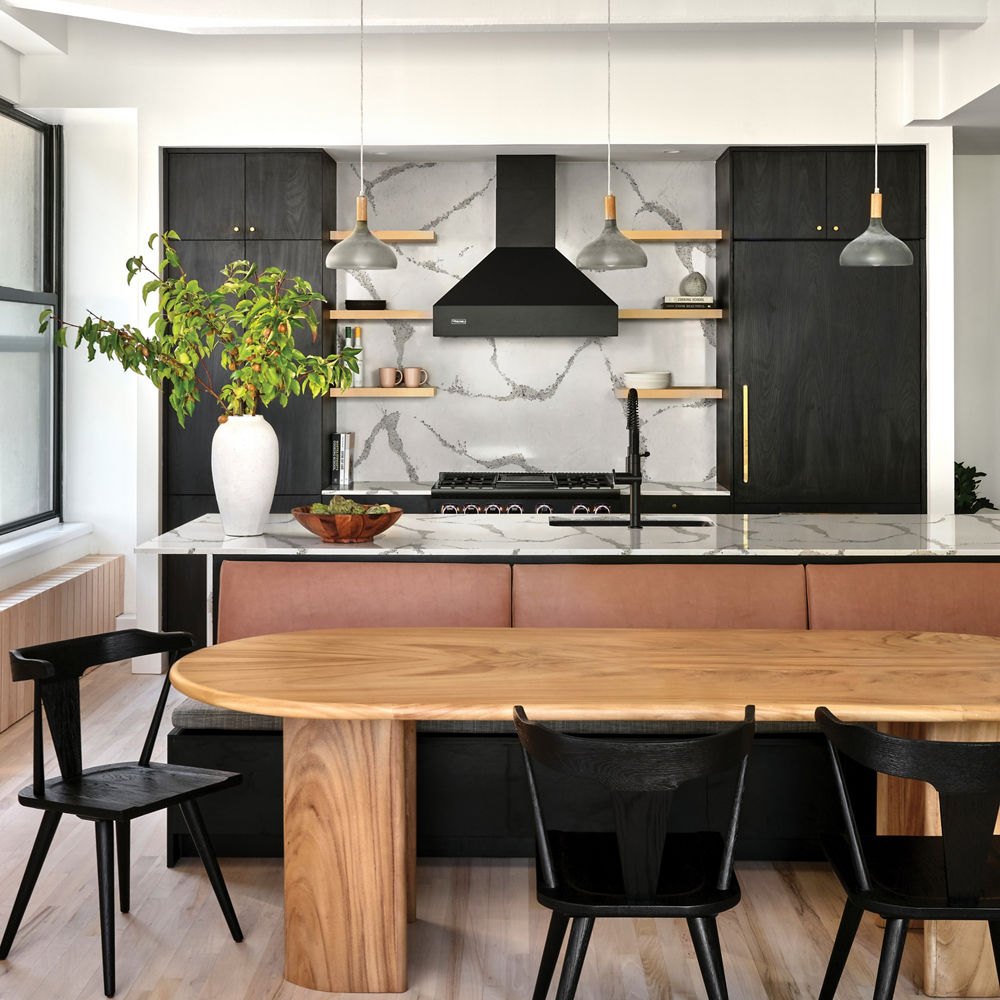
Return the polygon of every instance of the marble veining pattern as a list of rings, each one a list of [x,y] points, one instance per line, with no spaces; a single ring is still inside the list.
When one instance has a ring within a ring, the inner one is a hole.
[[[715,384],[715,321],[687,320],[621,322],[618,338],[434,338],[430,321],[362,321],[367,385],[375,384],[378,366],[422,366],[439,392],[431,399],[358,398],[338,401],[337,429],[355,432],[359,447],[354,470],[358,481],[433,481],[439,472],[508,469],[531,471],[599,471],[622,465],[626,441],[624,402],[613,396],[627,370],[667,369],[678,386]],[[373,173],[365,183],[372,229],[435,229],[436,244],[396,244],[399,266],[392,271],[338,273],[338,307],[345,298],[385,298],[389,309],[431,309],[434,302],[495,246],[495,163],[491,161],[393,164]],[[714,223],[714,165],[708,162],[660,163],[614,163],[619,220],[623,228],[710,228]],[[644,401],[640,402],[641,443],[651,453],[644,470],[651,479],[715,486],[715,402],[706,400]],[[642,270],[589,275],[623,308],[654,308],[691,269],[700,270],[715,289],[715,243],[644,244],[651,265]],[[601,163],[557,162],[556,247],[570,258],[601,228],[605,182]],[[340,164],[347,183],[339,184],[339,219],[343,229],[353,217],[357,166]]]
[[[288,515],[271,515],[265,534],[250,538],[223,536],[218,515],[206,515],[136,547],[138,553],[182,554],[317,555],[347,559],[386,556],[423,557],[545,556],[560,559],[595,556],[770,557],[836,556],[870,558],[941,557],[1000,557],[1000,518],[983,515],[820,515],[798,514],[754,515],[703,515],[706,526],[682,527],[649,526],[635,531],[625,525],[603,527],[595,524],[553,525],[543,515],[429,515],[405,514],[389,529],[366,544],[323,544]]]

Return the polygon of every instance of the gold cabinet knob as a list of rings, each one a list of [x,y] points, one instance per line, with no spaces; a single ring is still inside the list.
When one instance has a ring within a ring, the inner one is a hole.
[[[233,229],[234,232],[239,232],[239,228],[238,226],[234,226]]]
[[[832,227],[834,231],[839,231],[839,226],[836,225]]]
[[[676,503],[671,504],[671,509],[675,510],[679,507],[678,506]]]
[[[248,228],[250,232],[254,232],[256,231],[254,226],[252,226]]]
[[[817,231],[821,231],[823,227],[821,226],[823,225],[817,225],[816,227]]]

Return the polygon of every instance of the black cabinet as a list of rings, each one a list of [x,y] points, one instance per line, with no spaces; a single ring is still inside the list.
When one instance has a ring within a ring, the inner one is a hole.
[[[205,287],[218,287],[223,266],[235,260],[249,259],[263,269],[271,265],[303,277],[329,300],[334,297],[335,273],[324,267],[329,231],[335,228],[336,164],[324,152],[316,150],[167,150],[163,153],[163,226],[182,236],[177,249],[187,274]],[[162,530],[168,530],[204,513],[217,512],[211,474],[211,442],[221,412],[216,401],[203,390],[198,406],[182,428],[164,396],[162,416]],[[291,398],[285,408],[276,403],[262,412],[279,437],[279,467],[273,511],[287,512],[292,506],[317,500],[329,480],[329,436],[335,421],[335,401],[306,395]],[[205,568],[201,557],[176,556],[162,559],[162,619],[164,627],[190,630],[203,639],[205,626]],[[314,343],[307,328],[297,332],[297,346],[305,353],[327,354],[333,349],[335,326],[323,318],[325,302],[315,303],[320,332]],[[219,363],[217,349],[205,373],[217,387],[229,378]]]
[[[718,325],[717,374],[725,395],[718,408],[718,474],[720,485],[731,489],[735,511],[922,511],[925,500],[925,391],[924,248],[922,239],[906,239],[915,257],[912,267],[840,268],[839,253],[866,226],[872,150],[729,150],[717,163],[718,225],[734,237],[720,247],[716,284],[727,315]],[[880,177],[907,178],[899,192],[915,199],[886,224],[901,237],[923,230],[923,160],[909,148],[888,159],[893,166],[887,169],[880,153]],[[845,236],[798,225],[806,210],[814,210],[821,194],[825,225],[856,197],[862,197],[861,214]],[[790,232],[803,238],[777,238]]]
[[[264,151],[230,152],[191,150],[170,150],[165,153],[166,179],[165,222],[184,239],[325,239],[334,222],[331,184],[335,186],[335,164],[320,151]]]
[[[850,149],[731,149],[732,209],[729,231],[733,239],[810,239],[851,240],[866,229],[870,218],[870,196],[874,187],[874,148]],[[924,237],[924,148],[884,147],[879,150],[879,183],[883,196],[883,219],[888,230],[901,239],[919,239]]]

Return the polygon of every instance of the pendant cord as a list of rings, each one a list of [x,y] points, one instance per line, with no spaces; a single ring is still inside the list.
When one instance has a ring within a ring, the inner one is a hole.
[[[359,175],[360,187],[359,196],[364,197],[365,193],[364,186],[364,55],[365,51],[364,38],[364,0],[360,0],[360,75],[359,98],[360,140],[360,154]]]
[[[611,123],[611,0],[607,0],[606,46],[607,108],[607,194],[611,195]]]
[[[874,192],[879,193],[878,178],[878,27],[877,0],[873,0],[873,14],[874,62]]]

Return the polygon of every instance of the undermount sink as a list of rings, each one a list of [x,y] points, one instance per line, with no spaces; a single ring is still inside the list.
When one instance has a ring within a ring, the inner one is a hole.
[[[612,526],[629,527],[629,514],[560,514],[549,516],[548,523],[553,526],[591,526],[595,527]],[[671,527],[713,527],[713,522],[709,519],[666,514],[646,514],[641,517],[642,526]]]

